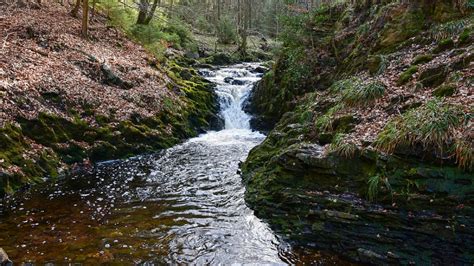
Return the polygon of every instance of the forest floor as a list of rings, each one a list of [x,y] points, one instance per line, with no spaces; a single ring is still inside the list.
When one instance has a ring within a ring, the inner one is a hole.
[[[168,77],[149,64],[154,60],[141,46],[129,40],[119,31],[106,25],[105,17],[95,16],[91,22],[89,40],[80,37],[80,18],[74,18],[69,14],[67,9],[58,5],[53,5],[35,9],[14,9],[0,22],[2,30],[0,38],[3,42],[0,52],[0,125],[14,121],[16,116],[23,116],[29,118],[36,117],[38,113],[46,110],[65,117],[69,116],[64,109],[65,104],[81,112],[93,107],[96,112],[107,116],[113,113],[120,119],[125,119],[133,113],[149,116],[160,110],[163,99],[176,97],[166,86],[169,81]],[[115,84],[101,81],[107,78],[101,68],[107,67],[125,83]],[[59,103],[54,99],[60,93],[63,103]],[[133,88],[128,89],[126,84],[133,84]]]
[[[64,162],[81,162],[93,154],[99,155],[100,160],[118,158],[150,151],[176,144],[181,139],[193,136],[208,126],[208,121],[215,111],[214,94],[196,72],[175,64],[174,68],[178,73],[170,73],[168,63],[162,64],[139,44],[126,37],[124,33],[108,25],[106,18],[96,12],[91,18],[88,39],[81,38],[81,19],[73,17],[69,12],[72,8],[53,3],[45,3],[40,7],[10,7],[0,17],[0,138],[0,195],[4,187],[11,189],[13,181],[15,187],[28,182],[32,176],[36,179],[55,174],[58,162],[65,169]],[[48,159],[41,167],[37,166],[44,157],[48,153]],[[187,80],[179,75],[180,70],[186,71]]]

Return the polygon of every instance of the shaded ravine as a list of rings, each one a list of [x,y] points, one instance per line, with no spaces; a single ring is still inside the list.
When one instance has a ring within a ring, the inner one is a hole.
[[[91,169],[83,169],[61,180],[56,184],[48,183],[6,199],[0,204],[0,244],[15,262],[59,263],[74,262],[88,264],[104,262],[143,263],[224,264],[236,263],[277,264],[304,262],[333,263],[341,262],[336,258],[308,250],[296,251],[281,239],[246,206],[244,199],[245,190],[238,172],[239,162],[244,160],[250,150],[264,139],[263,135],[251,131],[249,125],[250,117],[242,111],[241,106],[255,82],[259,80],[259,74],[251,72],[257,65],[243,64],[216,70],[201,70],[202,74],[217,85],[215,90],[219,96],[222,116],[225,122],[225,129],[217,132],[210,132],[169,149],[153,155],[141,156],[125,160],[102,163]]]

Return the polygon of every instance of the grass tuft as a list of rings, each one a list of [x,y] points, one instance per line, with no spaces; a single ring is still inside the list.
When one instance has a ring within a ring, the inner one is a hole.
[[[430,150],[442,154],[446,151],[452,150],[454,142],[455,131],[461,127],[465,118],[462,111],[459,107],[444,102],[443,100],[436,98],[417,108],[409,111],[401,116],[395,118],[386,125],[384,129],[379,135],[375,143],[375,147],[380,150],[390,153],[394,152],[397,147],[403,146],[407,146],[411,147],[421,145],[424,150]],[[469,152],[472,153],[472,148],[465,145],[460,145],[459,150],[458,164],[470,160]],[[465,150],[470,148],[470,151]]]
[[[462,140],[456,140],[455,147],[455,149],[456,161],[459,166],[460,167],[466,170],[472,171],[474,167],[474,145],[472,141]]]
[[[353,158],[356,154],[358,150],[357,146],[353,143],[350,141],[346,139],[346,135],[341,133],[336,135],[332,143],[330,144],[328,152],[330,153],[334,153],[342,157],[349,158]]]
[[[336,105],[331,108],[323,115],[319,117],[316,121],[316,128],[321,132],[329,132],[333,130],[333,124],[335,117],[338,112],[344,108],[344,105],[345,104],[341,103]]]
[[[356,83],[348,89],[342,92],[342,98],[345,103],[349,106],[367,105],[371,103],[377,99],[382,97],[385,93],[385,85],[379,82],[372,82],[367,84],[361,83]]]

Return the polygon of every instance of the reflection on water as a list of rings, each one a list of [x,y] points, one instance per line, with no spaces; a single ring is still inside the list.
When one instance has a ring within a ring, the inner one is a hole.
[[[103,163],[94,168],[73,174],[57,184],[46,184],[4,201],[0,207],[0,244],[15,262],[80,262],[86,264],[96,264],[102,262],[148,263],[213,264],[279,264],[303,262],[338,263],[337,259],[306,250],[296,251],[274,234],[266,224],[257,218],[244,202],[244,187],[238,174],[238,164],[245,159],[250,149],[262,141],[264,136],[248,129],[249,116],[241,111],[241,105],[258,76],[249,72],[253,65],[241,65],[214,71],[206,71],[208,78],[217,84],[217,91],[221,99],[222,115],[226,122],[226,129],[218,132],[211,132],[154,155],[142,156],[126,160]],[[239,81],[224,80],[227,76]]]

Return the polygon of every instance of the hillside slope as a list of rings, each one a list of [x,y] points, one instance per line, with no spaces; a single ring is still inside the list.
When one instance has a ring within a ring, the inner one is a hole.
[[[468,264],[474,262],[474,225],[471,218],[474,214],[473,133],[472,115],[474,106],[473,25],[472,9],[459,9],[450,1],[414,1],[410,4],[387,1],[369,8],[357,8],[343,4],[299,16],[298,30],[290,28],[285,45],[276,64],[255,89],[247,109],[257,115],[253,123],[264,130],[272,129],[264,143],[252,150],[242,168],[244,181],[247,186],[246,199],[260,217],[267,219],[274,228],[299,244],[338,252],[352,260],[367,263]]]
[[[80,37],[81,20],[69,14],[68,9],[57,4],[48,3],[39,8],[14,8],[5,12],[0,23],[2,43],[0,61],[0,194],[13,191],[26,184],[37,181],[46,176],[56,177],[71,165],[78,163],[119,158],[167,147],[197,134],[210,127],[209,121],[213,120],[218,107],[212,87],[192,70],[170,61],[163,65],[159,63],[139,45],[128,39],[118,30],[107,25],[107,20],[99,14],[93,14],[90,29],[90,38],[86,40]]]

